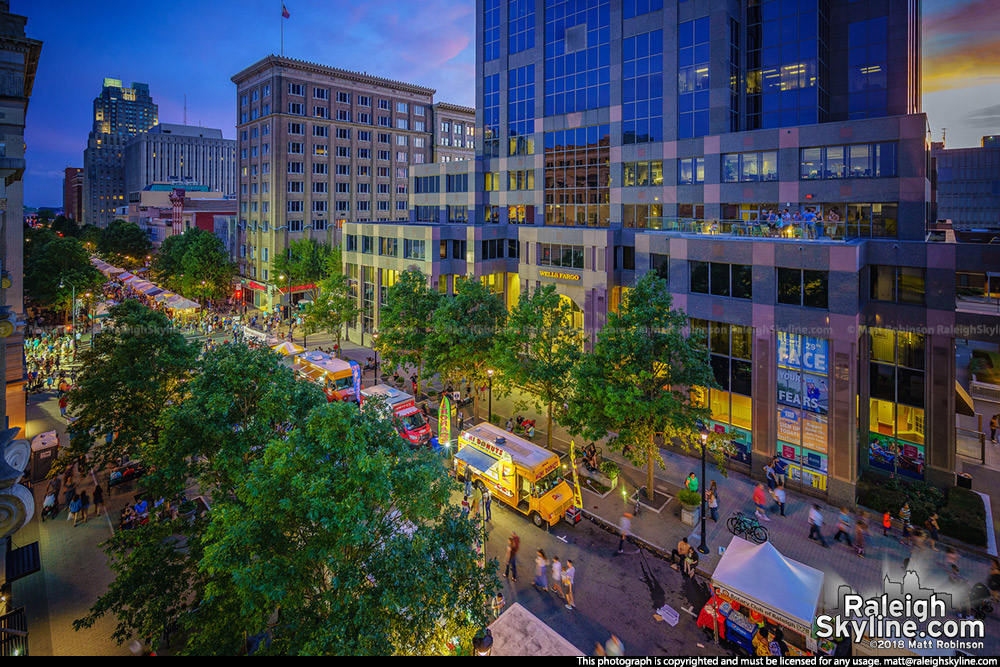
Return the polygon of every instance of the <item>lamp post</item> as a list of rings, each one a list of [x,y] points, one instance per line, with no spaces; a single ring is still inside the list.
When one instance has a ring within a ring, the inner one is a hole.
[[[701,529],[700,544],[697,551],[702,554],[708,554],[706,531],[706,488],[707,484],[706,473],[706,451],[708,434],[702,431],[701,436],[702,445],[701,458]]]
[[[75,289],[75,285],[71,285],[72,291],[71,312],[72,310],[72,324],[71,329],[75,337],[76,330],[76,310]],[[65,287],[63,282],[61,279],[59,286],[61,288]]]
[[[376,331],[371,334],[372,340],[374,356],[374,383],[378,384],[379,375],[378,368],[378,363],[377,340],[379,335]]]
[[[473,638],[473,648],[477,656],[489,656],[491,653],[493,644],[493,640],[491,632],[488,627],[478,634]]]
[[[487,421],[492,424],[492,381],[494,372],[491,368],[487,372],[488,376],[489,388],[488,411],[488,416]]]
[[[279,277],[278,303],[278,307],[282,318],[284,317],[283,296],[283,288],[285,277],[282,273]]]

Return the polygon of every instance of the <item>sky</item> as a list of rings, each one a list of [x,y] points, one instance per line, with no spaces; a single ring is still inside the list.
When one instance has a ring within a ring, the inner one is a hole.
[[[103,0],[97,4],[75,0],[11,0],[11,12],[28,16],[27,35],[44,42],[29,109],[26,137],[28,166],[24,180],[26,205],[61,207],[63,170],[68,166],[82,167],[94,100],[105,77],[148,83],[162,123],[183,123],[185,94],[188,124],[221,128],[226,138],[234,138],[236,95],[232,75],[267,55],[280,52],[281,0]],[[475,106],[475,0],[283,0],[292,18],[284,20],[284,55],[291,57],[436,88],[435,100]],[[1000,15],[995,0],[923,0],[924,89],[923,108],[928,114],[934,140],[938,140],[946,127],[948,147],[975,146],[983,134],[1000,133]]]

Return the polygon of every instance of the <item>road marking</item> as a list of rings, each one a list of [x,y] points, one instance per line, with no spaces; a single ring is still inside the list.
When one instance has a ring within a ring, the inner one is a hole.
[[[560,535],[555,535],[556,538],[568,544],[568,540],[564,537]]]
[[[696,615],[693,611],[693,606],[688,606],[690,607],[682,607],[682,610],[694,617],[696,617]]]

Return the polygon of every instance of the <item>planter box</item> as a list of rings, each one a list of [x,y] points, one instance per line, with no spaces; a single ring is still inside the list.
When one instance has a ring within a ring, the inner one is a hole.
[[[682,505],[681,515],[680,517],[683,524],[694,527],[700,522],[700,505],[690,506]]]

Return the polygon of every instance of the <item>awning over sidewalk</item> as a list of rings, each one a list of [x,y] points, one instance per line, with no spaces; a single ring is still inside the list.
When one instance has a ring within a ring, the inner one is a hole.
[[[474,470],[483,473],[489,470],[492,466],[498,462],[498,459],[491,456],[474,447],[466,446],[458,451],[455,457],[468,465]]]
[[[769,542],[758,545],[734,536],[712,575],[712,584],[723,596],[731,598],[805,636],[810,634],[821,595],[824,575],[821,571],[784,556]]]
[[[973,400],[957,380],[956,381],[955,385],[956,393],[956,413],[960,415],[971,416],[975,416],[975,410]]]

